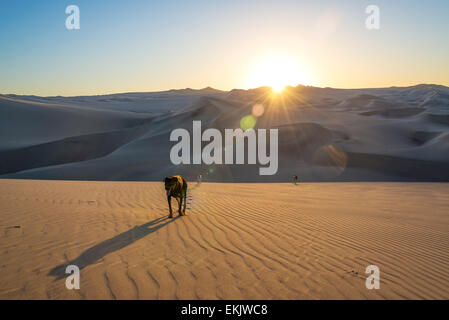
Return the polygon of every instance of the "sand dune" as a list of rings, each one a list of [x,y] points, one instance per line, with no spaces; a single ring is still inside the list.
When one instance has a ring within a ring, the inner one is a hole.
[[[385,109],[373,111],[369,111],[360,113],[362,115],[368,116],[375,115],[380,115],[386,117],[397,117],[399,118],[404,117],[408,117],[417,115],[425,111],[427,109],[423,108],[399,108],[395,109]]]
[[[3,174],[42,167],[83,161],[102,157],[111,153],[115,150],[145,133],[148,125],[141,125],[136,127],[117,131],[70,137],[65,139],[18,149],[8,151],[0,152],[0,156],[2,159],[0,169],[0,174]]]
[[[87,108],[96,110],[117,111],[124,111],[136,113],[155,114],[160,114],[169,111],[176,111],[184,108],[189,104],[195,101],[198,97],[205,96],[212,97],[221,95],[225,92],[211,88],[205,88],[198,90],[188,89],[161,91],[163,92],[146,92],[142,93],[136,92],[89,96],[61,97],[63,96],[50,97],[7,95],[0,96],[1,97],[16,100],[15,99],[46,104],[55,104],[61,106],[67,106],[79,108]]]
[[[447,268],[449,262],[448,185],[433,183],[302,183],[297,186],[290,184],[226,184],[204,183],[200,186],[190,185],[187,216],[171,220],[167,219],[168,211],[162,183],[114,182],[93,182],[0,180],[0,222],[2,233],[0,237],[0,298],[5,299],[335,299],[449,299]],[[69,263],[81,267],[81,289],[73,292],[65,288],[65,267]],[[381,290],[367,290],[365,268],[372,263],[380,268]]]
[[[120,130],[140,125],[151,119],[151,116],[144,114],[140,114],[123,111],[97,110],[88,108],[82,108],[51,103],[44,103],[6,97],[0,95],[0,151],[16,150],[20,148],[38,145],[76,136]]]
[[[270,88],[263,87],[255,89],[225,92],[209,88],[198,90],[188,89],[149,93],[132,93],[85,97],[0,96],[0,178],[84,180],[119,180],[160,181],[164,176],[179,173],[191,178],[201,173],[209,182],[289,182],[292,175],[297,174],[305,181],[449,181],[449,152],[448,137],[449,88],[435,85],[419,85],[414,87],[369,89],[338,89],[297,86],[286,88],[282,95],[273,95]],[[259,176],[258,165],[174,166],[169,159],[170,149],[175,143],[170,141],[171,130],[182,128],[192,131],[192,121],[202,120],[202,129],[213,128],[220,130],[239,128],[241,119],[250,114],[255,104],[264,106],[264,113],[258,117],[254,129],[279,128],[279,170],[275,176]]]

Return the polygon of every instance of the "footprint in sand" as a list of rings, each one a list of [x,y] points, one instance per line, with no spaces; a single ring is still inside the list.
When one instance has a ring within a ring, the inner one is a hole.
[[[354,270],[348,271],[344,270],[345,273],[350,274],[355,277],[358,277],[359,275],[359,273],[358,272]]]

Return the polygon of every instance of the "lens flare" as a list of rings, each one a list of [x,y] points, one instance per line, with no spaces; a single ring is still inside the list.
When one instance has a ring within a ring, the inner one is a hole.
[[[263,115],[265,110],[263,105],[261,104],[255,104],[252,109],[252,115],[256,117],[259,117]]]
[[[249,129],[253,129],[256,124],[257,120],[256,119],[253,115],[247,115],[241,119],[240,124],[241,127],[244,131]]]

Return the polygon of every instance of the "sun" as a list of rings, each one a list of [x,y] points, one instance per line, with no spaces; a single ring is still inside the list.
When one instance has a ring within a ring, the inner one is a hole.
[[[280,57],[272,57],[259,60],[255,65],[251,73],[249,83],[249,88],[255,88],[265,86],[272,87],[273,91],[279,93],[287,86],[296,86],[299,84],[307,84],[308,82],[304,71],[294,59],[278,56]]]
[[[269,86],[272,88],[275,93],[279,93],[283,91],[287,85],[285,84],[280,83],[278,84],[273,84]]]

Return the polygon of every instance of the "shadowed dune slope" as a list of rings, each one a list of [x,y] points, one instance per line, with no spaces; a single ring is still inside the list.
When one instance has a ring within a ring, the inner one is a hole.
[[[118,130],[132,127],[140,125],[150,120],[152,116],[120,111],[98,110],[86,108],[80,108],[73,106],[66,106],[48,103],[43,103],[9,98],[0,95],[0,151],[11,150],[59,140],[71,137]]]
[[[192,178],[201,173],[207,181],[228,182],[277,182],[289,180],[295,174],[307,181],[449,181],[449,121],[449,88],[435,85],[419,85],[411,87],[397,87],[374,89],[340,89],[305,87],[287,87],[282,94],[276,95],[267,87],[247,90],[218,91],[211,88],[176,90],[157,93],[133,93],[86,97],[54,97],[0,96],[0,178],[103,180],[160,180],[165,175],[181,173]],[[192,121],[201,121],[202,129],[216,128],[224,135],[224,130],[241,128],[241,120],[253,113],[257,106],[259,114],[255,117],[254,129],[279,129],[278,172],[273,176],[259,176],[259,165],[191,165],[173,166],[169,152],[176,142],[170,140],[170,134],[174,129],[183,128],[192,133]]]

